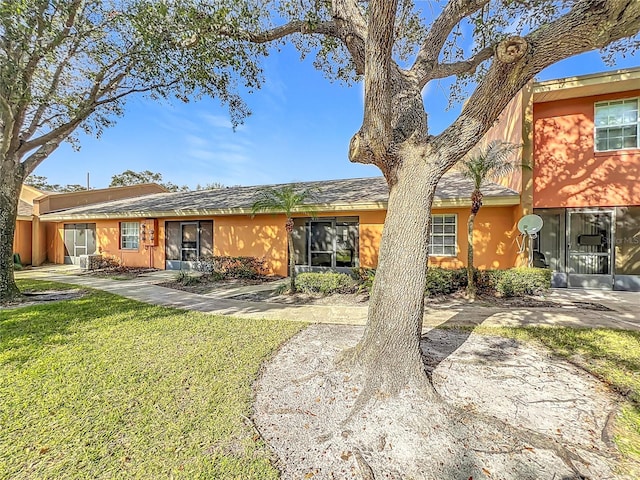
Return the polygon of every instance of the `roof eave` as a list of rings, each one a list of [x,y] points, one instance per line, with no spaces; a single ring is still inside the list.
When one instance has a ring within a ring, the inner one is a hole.
[[[253,215],[252,208],[232,208],[228,209],[193,209],[158,211],[136,211],[103,213],[69,214],[60,213],[43,215],[40,220],[44,222],[57,222],[71,220],[92,220],[130,218],[168,218],[240,215]],[[384,202],[348,203],[322,204],[305,206],[295,210],[298,214],[310,211],[319,212],[364,211],[386,210],[388,203]],[[512,206],[520,204],[520,195],[485,196],[482,203],[486,206]],[[435,198],[433,204],[434,209],[469,207],[472,202],[467,198],[455,198],[447,199]],[[271,214],[279,212],[261,212],[257,214]]]

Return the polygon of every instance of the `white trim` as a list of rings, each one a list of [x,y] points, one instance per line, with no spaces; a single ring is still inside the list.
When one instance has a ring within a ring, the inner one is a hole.
[[[134,251],[138,251],[140,247],[140,221],[120,221],[119,224],[119,244],[120,250]],[[136,243],[136,247],[124,247],[124,241],[125,237],[130,239],[134,238],[134,233],[128,233],[125,236],[124,232],[123,225],[128,225],[131,229],[133,225],[135,225],[136,235],[135,234]]]
[[[438,217],[442,217],[443,219],[443,234],[435,234],[435,235],[444,239],[445,237],[454,236],[454,254],[428,254],[429,257],[454,258],[458,256],[458,215],[454,213],[444,213],[440,214],[432,214],[431,218],[429,236],[429,248],[436,246],[432,241],[434,235],[433,230],[433,218]],[[454,234],[447,234],[444,230],[444,225],[447,225],[444,220],[447,217],[454,217]],[[444,247],[449,247],[452,245],[445,245],[444,242],[441,246],[444,252]]]
[[[595,102],[593,109],[594,113],[593,144],[595,153],[612,152],[630,150],[636,150],[640,148],[640,97],[626,97],[624,98],[620,98],[604,101]],[[613,102],[617,102],[634,101],[636,102],[636,110],[637,114],[635,123],[624,124],[609,126],[610,125],[602,126],[598,126],[596,122],[597,110],[598,106],[605,106],[609,105]],[[632,147],[625,147],[600,150],[598,148],[597,135],[598,129],[619,128],[630,127],[635,125],[636,129],[636,145]]]

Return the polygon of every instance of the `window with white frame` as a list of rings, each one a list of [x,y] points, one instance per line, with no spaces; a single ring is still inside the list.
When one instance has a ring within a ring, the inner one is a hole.
[[[595,151],[606,151],[636,148],[640,148],[639,136],[640,125],[638,112],[639,98],[613,101],[595,103]]]
[[[137,250],[139,246],[139,222],[120,222],[120,249],[126,249]]]
[[[456,256],[457,219],[457,215],[453,214],[439,214],[437,215],[432,215],[431,222],[429,252],[429,256]]]

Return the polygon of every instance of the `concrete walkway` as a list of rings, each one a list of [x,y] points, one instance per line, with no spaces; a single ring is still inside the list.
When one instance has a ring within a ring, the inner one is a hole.
[[[172,280],[176,272],[158,271],[130,279],[118,279],[81,274],[77,267],[56,265],[35,268],[16,272],[16,278],[28,278],[54,281],[98,289],[143,302],[176,308],[214,314],[231,315],[243,318],[262,318],[321,323],[356,325],[365,325],[367,316],[367,306],[327,305],[296,305],[236,300],[227,297],[275,287],[277,283],[266,285],[231,287],[203,295],[163,287],[156,284]],[[584,290],[553,289],[547,298],[562,305],[554,308],[540,307],[531,308],[486,306],[460,302],[426,304],[424,326],[428,328],[438,325],[473,325],[498,326],[549,325],[595,328],[603,327],[640,330],[640,293]],[[576,306],[576,302],[596,303],[608,307],[611,311],[600,311]]]

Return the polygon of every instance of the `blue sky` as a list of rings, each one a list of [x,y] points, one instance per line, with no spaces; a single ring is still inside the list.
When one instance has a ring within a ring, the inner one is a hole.
[[[86,184],[86,174],[90,173],[92,189],[107,187],[112,176],[127,169],[156,171],[163,174],[164,180],[194,188],[199,183],[220,182],[226,185],[251,185],[297,181],[376,176],[381,174],[376,167],[349,163],[347,156],[348,141],[361,125],[363,104],[361,84],[350,87],[328,81],[313,67],[311,59],[300,61],[299,54],[291,47],[287,46],[270,55],[264,64],[265,83],[262,89],[244,98],[253,113],[235,133],[232,129],[226,108],[211,98],[185,104],[178,102],[156,102],[139,97],[129,98],[124,116],[98,139],[81,134],[79,153],[65,143],[36,169],[35,174],[48,177],[50,184]],[[605,65],[597,53],[590,53],[566,60],[545,70],[537,79],[543,80],[640,66],[640,53],[618,59],[615,67]],[[431,132],[436,133],[444,129],[457,115],[460,105],[446,112],[448,87],[443,83],[429,85],[425,95]]]

